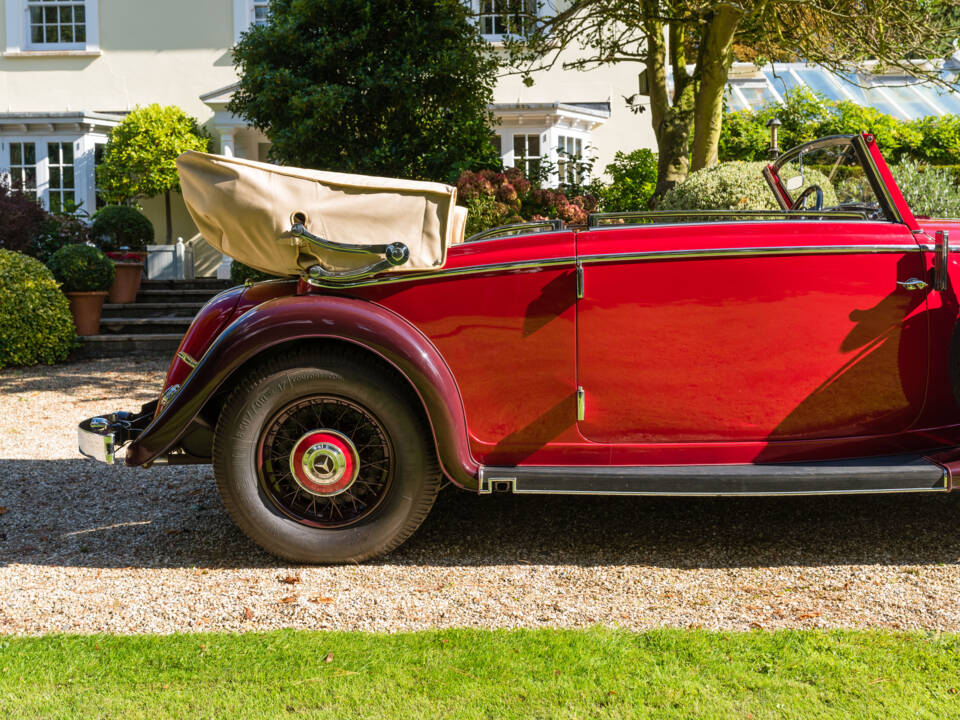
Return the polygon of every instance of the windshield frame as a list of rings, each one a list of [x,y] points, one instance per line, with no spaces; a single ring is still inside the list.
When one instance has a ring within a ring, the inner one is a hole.
[[[885,184],[880,176],[879,170],[870,152],[863,134],[826,136],[794,147],[780,155],[763,169],[763,175],[782,210],[788,211],[792,209],[793,199],[780,180],[779,171],[786,163],[796,160],[808,152],[826,147],[841,146],[852,147],[883,213],[885,219],[894,222],[904,222]]]

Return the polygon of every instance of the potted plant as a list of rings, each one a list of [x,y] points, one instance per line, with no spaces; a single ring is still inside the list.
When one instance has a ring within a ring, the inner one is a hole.
[[[67,296],[74,319],[78,335],[83,336],[98,334],[102,307],[115,276],[114,263],[99,249],[90,245],[72,244],[61,248],[53,254],[48,264],[49,268]]]
[[[109,297],[110,303],[127,303],[134,302],[140,286],[145,258],[147,245],[153,242],[154,230],[152,223],[140,212],[133,207],[118,205],[111,205],[103,208],[94,215],[91,227],[91,235],[96,238],[100,246],[114,262],[116,273],[114,282],[110,289]]]

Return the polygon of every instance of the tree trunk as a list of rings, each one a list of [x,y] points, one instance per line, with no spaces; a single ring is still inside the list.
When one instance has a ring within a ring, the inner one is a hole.
[[[644,0],[644,8],[647,19],[643,22],[648,45],[646,63],[651,102],[651,116],[658,149],[658,179],[652,202],[656,203],[667,191],[686,178],[689,167],[689,138],[693,120],[694,88],[691,77],[687,74],[684,53],[683,25],[679,22],[669,24],[670,40],[669,50],[665,40],[663,22],[657,19],[657,3],[650,0]],[[673,72],[674,84],[674,95],[672,103],[667,88],[667,55],[668,49]]]
[[[172,232],[171,209],[170,192],[169,190],[165,192],[165,208],[166,230],[166,244],[172,244]]]
[[[700,81],[694,109],[694,134],[692,156],[692,170],[695,171],[716,163],[718,159],[718,145],[723,121],[723,100],[732,59],[732,47],[734,36],[744,13],[741,8],[728,4],[717,5],[704,30],[699,49],[697,68]]]

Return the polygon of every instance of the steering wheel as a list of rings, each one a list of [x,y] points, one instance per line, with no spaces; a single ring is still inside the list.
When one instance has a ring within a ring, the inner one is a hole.
[[[803,208],[804,201],[812,192],[816,193],[815,205],[813,210],[818,212],[823,209],[823,189],[818,185],[814,184],[807,187],[794,201],[791,207],[791,210],[799,210]]]

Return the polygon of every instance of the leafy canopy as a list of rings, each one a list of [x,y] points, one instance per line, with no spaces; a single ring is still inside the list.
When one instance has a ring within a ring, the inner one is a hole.
[[[271,4],[271,23],[250,29],[234,49],[235,62],[241,78],[229,108],[267,134],[272,142],[271,157],[281,163],[332,170],[446,181],[455,179],[460,169],[500,163],[490,140],[492,90],[496,80],[497,64],[459,0],[274,0]]]
[[[98,187],[107,201],[113,203],[127,203],[139,198],[151,198],[180,188],[175,162],[177,156],[189,150],[208,151],[210,138],[200,129],[196,120],[177,107],[153,104],[132,110],[112,131],[104,151],[103,162],[97,170]]]
[[[574,0],[557,13],[546,13],[532,23],[526,38],[506,43],[513,67],[532,81],[532,71],[559,63],[565,68],[578,70],[597,65],[636,61],[644,67],[649,89],[649,108],[658,146],[658,197],[686,176],[688,169],[696,170],[716,162],[723,115],[723,95],[732,61],[805,61],[838,73],[869,63],[873,70],[891,70],[905,76],[941,82],[935,63],[915,63],[915,58],[941,58],[960,32],[956,0],[729,0]],[[635,96],[626,100],[635,111],[645,110],[644,99]]]

